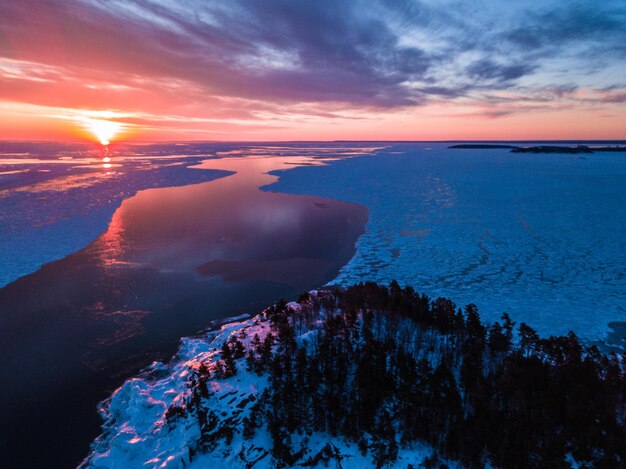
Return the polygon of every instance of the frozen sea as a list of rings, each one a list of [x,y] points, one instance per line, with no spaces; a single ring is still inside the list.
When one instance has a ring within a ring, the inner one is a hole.
[[[374,155],[338,161],[323,167],[302,167],[281,173],[281,179],[269,190],[316,195],[364,204],[371,212],[365,234],[358,241],[356,254],[333,283],[345,285],[367,280],[385,282],[395,279],[433,297],[446,295],[460,305],[476,303],[484,320],[497,320],[505,310],[517,321],[526,322],[543,334],[561,334],[572,330],[582,337],[601,338],[607,334],[609,321],[626,321],[626,157],[623,153],[565,154],[542,154],[512,153],[507,149],[472,150],[450,149],[446,143],[392,144]]]
[[[573,331],[587,338],[605,337],[610,321],[626,321],[626,157],[621,153],[572,154],[515,154],[506,149],[472,150],[449,149],[447,143],[372,143],[382,148],[367,156],[350,155],[327,165],[298,167],[280,172],[280,180],[265,189],[272,191],[319,196],[362,204],[369,209],[370,218],[355,255],[333,283],[344,285],[367,280],[386,282],[396,279],[432,296],[450,296],[457,304],[476,303],[484,319],[495,320],[506,310],[516,321],[526,321],[545,335]],[[186,169],[204,160],[235,149],[245,158],[246,151],[294,155],[301,149],[311,155],[326,148],[323,144],[175,144],[127,145],[119,153],[125,156],[103,172],[100,149],[83,145],[4,143],[0,148],[0,287],[86,246],[106,229],[113,213],[122,201],[141,189],[195,184],[215,178],[219,174]]]

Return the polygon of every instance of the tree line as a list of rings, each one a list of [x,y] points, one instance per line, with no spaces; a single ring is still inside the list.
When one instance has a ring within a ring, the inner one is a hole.
[[[487,463],[499,468],[570,467],[573,460],[584,466],[615,468],[626,466],[626,435],[625,418],[626,379],[623,355],[601,353],[596,346],[584,347],[574,333],[542,339],[527,323],[516,324],[505,313],[499,321],[489,325],[482,323],[476,306],[469,304],[462,310],[447,298],[432,299],[394,281],[388,286],[368,283],[301,296],[295,309],[282,302],[264,311],[272,330],[262,339],[254,336],[246,348],[237,338],[222,346],[221,360],[197,373],[194,378],[196,401],[208,396],[206,380],[227,378],[237,373],[236,360],[245,360],[248,371],[268,376],[270,385],[254,404],[251,413],[241,422],[243,438],[251,438],[259,431],[268,431],[273,442],[272,455],[277,465],[312,464],[317,461],[302,461],[304,450],[294,443],[294,436],[322,432],[351,441],[379,468],[396,460],[399,448],[415,442],[427,443],[437,452],[426,464],[438,468],[438,457],[460,461],[466,467],[484,467]],[[333,458],[332,450],[328,448],[316,458]],[[300,338],[309,331],[315,331],[306,342]],[[183,411],[179,408],[168,410],[172,415]],[[200,419],[206,428],[206,414]]]

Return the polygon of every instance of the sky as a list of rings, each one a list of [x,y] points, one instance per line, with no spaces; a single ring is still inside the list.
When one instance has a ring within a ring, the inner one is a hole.
[[[0,0],[0,139],[35,140],[279,140],[626,139],[626,3],[622,0],[583,1],[569,0],[463,1],[433,0]]]

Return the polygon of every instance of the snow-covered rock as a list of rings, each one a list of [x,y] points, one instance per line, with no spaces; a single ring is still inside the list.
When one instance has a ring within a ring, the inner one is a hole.
[[[238,339],[248,351],[256,334],[262,342],[271,330],[270,322],[266,312],[249,319],[230,323],[196,337],[182,339],[178,353],[167,364],[155,362],[137,377],[128,380],[108,399],[101,404],[100,412],[104,420],[103,432],[92,444],[91,451],[80,467],[116,469],[135,467],[164,468],[263,468],[276,467],[271,453],[272,445],[271,435],[262,428],[251,437],[244,437],[244,419],[250,416],[251,409],[269,384],[267,374],[259,375],[247,369],[246,360],[242,358],[236,360],[236,375],[225,378],[216,377],[222,344]],[[327,433],[304,433],[291,435],[292,446],[301,450],[300,462],[310,467],[346,467],[362,468],[373,467],[371,457],[363,455],[355,443]],[[390,467],[405,468],[411,465],[417,467],[434,452],[428,445],[414,444],[399,450],[397,461]],[[208,394],[200,398],[193,395],[200,393],[196,378],[204,371],[208,369],[212,377],[206,381]],[[300,346],[312,342],[317,330],[300,331],[296,340]],[[211,426],[204,439],[201,434],[201,425]],[[301,307],[298,303],[290,303],[286,306],[295,312]],[[318,292],[310,292],[314,298]]]

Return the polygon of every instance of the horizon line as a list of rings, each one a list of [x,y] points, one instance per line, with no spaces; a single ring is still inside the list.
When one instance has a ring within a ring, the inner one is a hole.
[[[263,144],[276,143],[442,143],[475,142],[512,143],[539,142],[564,143],[622,143],[626,144],[626,139],[455,139],[433,140],[397,140],[375,139],[344,139],[322,140],[129,140],[113,141],[108,145],[103,145],[98,142],[84,139],[0,139],[0,143],[76,143],[91,144],[95,146],[116,146],[122,144],[143,144],[147,143],[154,144],[183,144],[206,143],[219,144],[248,143]]]

